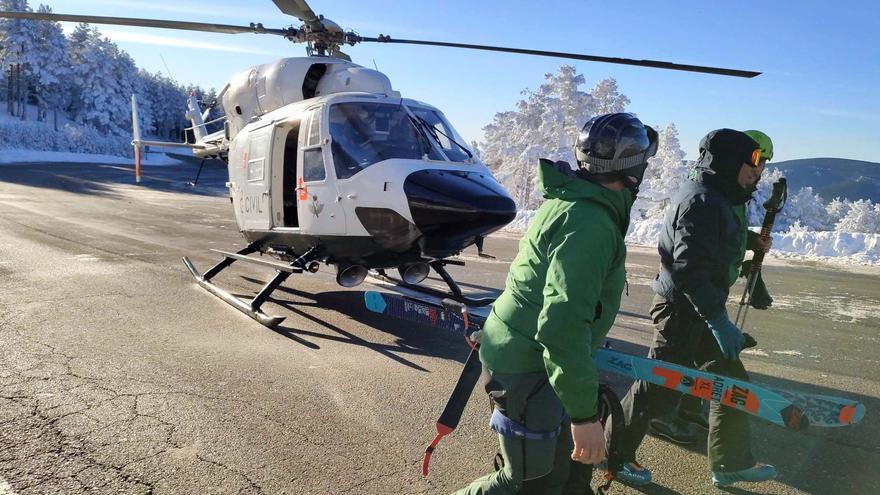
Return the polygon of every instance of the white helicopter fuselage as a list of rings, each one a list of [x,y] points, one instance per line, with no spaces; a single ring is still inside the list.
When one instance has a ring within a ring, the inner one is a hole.
[[[449,256],[510,221],[516,212],[512,201],[484,164],[456,143],[462,142],[438,109],[427,104],[394,96],[361,92],[332,94],[293,103],[254,118],[237,132],[229,144],[228,157],[229,178],[228,187],[239,229],[250,242],[259,244],[261,251],[294,257],[318,245],[326,262],[364,265],[372,268],[398,266],[404,263]]]

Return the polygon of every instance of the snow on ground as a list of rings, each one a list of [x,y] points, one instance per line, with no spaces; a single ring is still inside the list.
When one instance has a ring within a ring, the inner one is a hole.
[[[818,261],[839,264],[855,264],[880,266],[880,234],[875,234],[829,231],[811,231],[793,227],[786,232],[773,232],[773,248],[769,256],[784,259]],[[633,221],[626,238],[627,244],[639,246],[656,247],[663,224],[663,218],[655,218],[639,221]],[[512,236],[524,233],[528,227],[529,222],[536,212],[532,210],[517,212],[516,218],[503,229],[502,233]]]
[[[118,156],[67,152],[41,151],[9,149],[2,149],[0,153],[0,165],[6,165],[18,163],[55,163],[60,164],[73,163],[118,164],[133,165],[133,159]],[[161,152],[147,152],[144,157],[142,163],[146,165],[178,165],[182,161],[178,158]]]
[[[790,296],[777,295],[773,299],[773,307],[779,309],[792,309],[798,312],[813,315],[817,318],[829,319],[836,322],[855,323],[880,317],[880,306],[875,299],[849,293],[843,289],[831,288],[833,293],[804,290]]]

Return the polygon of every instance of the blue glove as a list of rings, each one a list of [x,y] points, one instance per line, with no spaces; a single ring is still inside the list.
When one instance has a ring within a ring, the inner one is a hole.
[[[745,339],[742,333],[730,320],[725,311],[722,314],[706,322],[719,345],[721,351],[725,358],[730,359],[736,359],[740,351],[743,347]]]

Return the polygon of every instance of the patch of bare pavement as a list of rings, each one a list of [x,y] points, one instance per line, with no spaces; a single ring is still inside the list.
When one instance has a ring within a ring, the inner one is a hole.
[[[487,426],[487,403],[477,391],[457,431],[436,451],[428,479],[418,473],[422,452],[468,350],[459,337],[370,314],[363,309],[363,287],[348,291],[337,286],[329,270],[289,280],[266,307],[267,312],[288,317],[278,329],[269,331],[198,288],[179,259],[186,254],[202,269],[216,259],[208,250],[241,247],[228,199],[216,194],[226,179],[223,168],[206,169],[198,189],[184,186],[195,174],[195,167],[146,169],[144,182],[136,187],[127,167],[92,165],[21,165],[0,168],[0,493],[277,493],[300,494],[448,493],[490,470],[496,442]],[[880,356],[880,276],[873,272],[853,273],[822,265],[789,263],[766,266],[766,280],[778,304],[768,312],[751,311],[747,327],[760,343],[745,359],[756,381],[787,388],[858,397],[869,411],[864,423],[846,428],[793,432],[755,421],[752,434],[759,459],[778,465],[781,477],[775,482],[731,488],[731,493],[874,493],[880,484],[878,434]],[[705,457],[705,441],[689,449],[648,438],[640,452],[640,461],[654,470],[655,484],[639,490],[616,484],[614,493],[683,494],[714,493]],[[651,250],[634,249],[629,256],[629,292],[611,337],[617,349],[643,353],[652,333],[646,314],[656,257]],[[475,292],[501,287],[517,242],[496,236],[485,246],[501,262],[485,262],[466,252],[467,268],[453,273]],[[251,296],[271,273],[255,267],[233,267],[214,280],[236,294]],[[609,376],[622,393],[627,383]]]

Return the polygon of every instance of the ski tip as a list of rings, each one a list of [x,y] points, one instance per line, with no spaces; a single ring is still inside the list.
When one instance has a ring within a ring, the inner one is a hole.
[[[368,310],[379,313],[384,313],[387,304],[384,298],[380,293],[373,291],[368,291],[364,293],[365,303]]]

